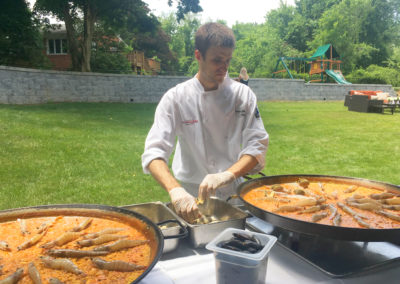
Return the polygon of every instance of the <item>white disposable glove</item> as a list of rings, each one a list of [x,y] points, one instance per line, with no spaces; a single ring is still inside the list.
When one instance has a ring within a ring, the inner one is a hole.
[[[215,195],[216,189],[229,184],[235,180],[236,178],[234,174],[228,171],[224,171],[224,172],[213,174],[209,174],[205,176],[199,187],[199,192],[198,196],[199,200],[203,201],[210,197]]]
[[[180,187],[176,187],[169,191],[169,196],[170,194],[171,201],[175,209],[175,212],[188,222],[191,223],[196,219],[200,217],[200,216],[196,202],[195,198],[184,189],[185,188]]]

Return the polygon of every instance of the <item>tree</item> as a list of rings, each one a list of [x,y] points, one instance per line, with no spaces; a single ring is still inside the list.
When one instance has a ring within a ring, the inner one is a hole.
[[[91,48],[95,24],[101,22],[106,23],[110,26],[117,27],[128,26],[133,24],[137,24],[137,30],[147,29],[151,29],[155,27],[156,21],[155,17],[150,15],[146,4],[139,0],[111,0],[105,1],[83,0],[75,0],[71,1],[65,0],[36,0],[35,9],[43,14],[50,14],[54,16],[65,23],[70,52],[72,60],[72,69],[77,71],[90,72],[90,66]]]
[[[116,29],[125,29],[137,34],[142,32],[155,31],[158,23],[154,15],[151,14],[146,4],[140,0],[60,0],[36,0],[35,9],[43,14],[51,14],[55,16],[60,20],[65,22],[69,44],[69,49],[72,59],[73,69],[85,72],[90,72],[90,67],[91,47],[95,23],[100,23]],[[197,0],[178,0],[178,14],[180,15],[192,10],[199,11],[200,7]],[[173,0],[168,0],[171,5]]]
[[[365,24],[368,20],[370,15],[373,11],[372,0],[345,0],[333,6],[323,14],[319,21],[319,26],[315,33],[315,37],[310,46],[314,49],[323,44],[331,43],[336,49],[344,62],[343,68],[347,71],[353,70],[358,67],[363,65],[362,62],[371,57],[373,53],[377,50],[372,44],[362,40],[363,35],[365,32]]]
[[[160,18],[161,25],[163,29],[170,38],[169,47],[172,52],[176,57],[179,61],[178,72],[185,74],[190,75],[195,67],[194,62],[196,61],[194,58],[194,41],[195,33],[199,27],[201,23],[197,16],[189,12],[182,20],[184,21],[178,22],[175,15],[171,14]]]
[[[185,15],[191,12],[196,13],[203,11],[200,5],[199,4],[199,0],[176,0],[178,6],[177,7],[177,11],[176,15],[177,17],[177,21],[180,22],[183,18],[184,20]],[[170,6],[172,6],[172,0],[168,0],[169,7]]]
[[[237,38],[236,47],[232,60],[229,73],[236,77],[241,67],[246,67],[251,76],[264,77],[269,77],[272,73],[277,61],[280,56],[299,56],[298,51],[294,49],[281,38],[278,32],[269,25],[247,24],[236,24],[232,28]]]
[[[371,57],[363,62],[363,67],[373,64],[382,65],[391,55],[393,50],[393,46],[397,44],[399,47],[400,37],[400,0],[371,0],[372,10],[368,17],[367,21],[364,24],[364,31],[360,36],[360,40],[370,44],[376,48],[376,50],[372,52]]]
[[[33,19],[33,14],[29,9],[27,3],[23,0],[2,0],[0,3],[0,65],[9,65],[29,67],[45,67],[48,63],[42,53],[43,45],[38,22]]]

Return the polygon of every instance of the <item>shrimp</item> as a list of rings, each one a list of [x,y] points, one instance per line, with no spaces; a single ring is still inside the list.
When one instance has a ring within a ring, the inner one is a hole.
[[[90,225],[93,220],[92,218],[88,218],[86,219],[82,222],[82,223],[75,227],[70,230],[70,231],[75,232],[79,232],[85,229],[90,226]]]
[[[51,284],[63,284],[65,283],[61,281],[57,278],[53,278],[55,277],[51,278],[50,277],[49,282]]]
[[[79,275],[85,275],[85,273],[78,268],[71,260],[64,258],[55,259],[50,257],[44,256],[40,256],[40,258],[45,266],[49,268],[58,270],[62,270],[73,273]]]
[[[342,203],[340,202],[338,202],[337,205],[344,211],[353,217],[360,226],[368,228],[371,228],[371,226],[363,220],[362,219],[362,218],[367,219],[366,217],[358,214],[350,208]]]
[[[349,198],[358,199],[363,199],[364,197],[364,196],[357,193],[355,193]]]
[[[386,199],[391,198],[396,196],[395,194],[387,192],[383,192],[379,194],[370,194],[370,197],[373,199]]]
[[[126,235],[107,234],[104,234],[94,239],[90,239],[82,240],[77,242],[81,247],[85,247],[90,246],[97,245],[105,243],[116,240],[127,237]]]
[[[15,272],[6,278],[2,280],[0,280],[0,284],[13,284],[18,282],[23,277],[24,269],[22,268],[18,268]]]
[[[42,282],[40,274],[38,270],[33,262],[30,262],[28,265],[28,272],[29,276],[33,282],[35,284],[41,284]]]
[[[95,233],[91,233],[83,236],[85,239],[93,239],[99,237],[100,235],[107,234],[113,234],[117,233],[121,231],[122,231],[126,230],[122,228],[108,228],[101,231]]]
[[[10,251],[11,250],[7,242],[5,241],[0,241],[0,250],[6,251]]]
[[[317,212],[326,208],[328,206],[326,205],[314,205],[316,206],[312,206],[306,209],[300,211],[296,214],[311,213]]]
[[[291,212],[298,211],[302,209],[302,207],[290,205],[285,205],[281,206],[275,210],[273,211],[276,212]]]
[[[376,200],[371,199],[367,198],[357,198],[359,199],[352,197],[346,199],[346,202],[352,202],[363,204],[367,203],[376,204],[374,205],[382,206],[382,203],[381,203]]]
[[[383,208],[386,209],[397,211],[400,211],[400,205],[383,205]]]
[[[341,220],[341,214],[337,213],[333,219],[333,225],[336,226],[340,226]]]
[[[338,211],[337,207],[333,206],[335,205],[329,204],[328,206],[331,213],[330,217],[328,218],[332,220],[338,213]]]
[[[313,206],[317,204],[317,200],[313,198],[306,198],[308,199],[303,199],[298,201],[293,204],[293,206]]]
[[[47,255],[48,254],[54,257],[61,257],[78,258],[92,256],[103,256],[109,254],[109,252],[107,251],[102,251],[84,250],[64,249],[52,249],[47,251]]]
[[[338,199],[338,195],[337,191],[334,191],[329,194],[327,194],[327,197],[332,200],[336,200]]]
[[[26,222],[25,219],[19,219],[18,217],[17,222],[18,222],[20,226],[20,230],[22,235],[30,234],[31,233],[27,230],[26,226]]]
[[[264,197],[260,198],[255,198],[255,200],[262,201],[269,201],[273,202],[286,203],[290,203],[290,200],[286,199],[279,198],[281,199],[270,197]]]
[[[348,205],[364,210],[372,211],[377,210],[382,208],[382,205],[378,205],[373,203],[363,203],[347,202]]]
[[[328,213],[326,212],[320,212],[322,213],[317,213],[312,216],[311,221],[313,222],[317,222],[322,219],[328,216]]]
[[[377,213],[388,218],[398,221],[400,221],[400,217],[399,215],[388,212],[381,210],[376,210],[378,211],[374,211]]]
[[[120,240],[116,242],[108,245],[107,245],[94,248],[95,251],[105,251],[112,252],[134,247],[139,246],[144,244],[149,243],[149,240]]]
[[[33,237],[16,248],[19,250],[22,250],[30,247],[34,245],[40,241],[46,233],[47,231],[47,229],[42,232],[43,233],[37,234]]]
[[[353,185],[352,185],[343,191],[345,192],[343,193],[351,193],[357,190],[357,186]]]
[[[94,258],[92,259],[91,259],[93,264],[98,268],[104,270],[120,271],[125,272],[132,271],[141,270],[146,268],[146,266],[138,265],[134,263],[131,263],[118,260],[110,261],[106,261],[102,259],[98,258]]]
[[[41,246],[43,248],[51,248],[57,245],[57,246],[61,246],[78,238],[81,236],[81,233],[77,232],[72,232],[68,231],[70,232],[66,232],[58,238],[52,241],[46,243]]]
[[[42,223],[38,228],[37,226],[37,233],[39,234],[41,233],[48,228],[48,225],[46,223]]]
[[[329,217],[330,221],[331,219],[334,226],[339,226],[341,222],[341,214],[338,213],[338,211],[337,207],[331,204],[329,204],[329,209],[331,213],[331,215]]]
[[[380,199],[379,201],[384,204],[391,205],[400,205],[400,198],[392,198],[390,199]]]

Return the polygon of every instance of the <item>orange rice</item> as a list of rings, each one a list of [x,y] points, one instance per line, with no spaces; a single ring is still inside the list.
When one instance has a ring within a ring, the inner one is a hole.
[[[355,220],[354,218],[337,206],[337,202],[340,202],[349,207],[358,214],[366,217],[364,220],[373,228],[377,228],[381,229],[386,228],[400,228],[400,222],[388,218],[370,211],[364,210],[347,205],[345,199],[350,197],[356,194],[361,195],[367,198],[371,194],[379,194],[383,192],[377,189],[360,186],[358,186],[354,192],[348,193],[343,192],[352,185],[330,182],[322,183],[325,194],[335,194],[338,198],[333,200],[325,197],[325,201],[321,204],[331,204],[338,208],[338,213],[341,214],[341,222],[340,226],[345,227],[363,228]],[[274,201],[269,201],[264,199],[266,190],[271,190],[272,185],[264,185],[242,193],[242,198],[251,204],[261,209],[287,217],[299,220],[311,222],[311,219],[314,214],[324,211],[328,213],[328,216],[316,222],[319,224],[333,225],[332,220],[330,217],[331,213],[328,208],[318,212],[300,214],[297,212],[273,212],[276,210],[281,206],[286,205],[290,205],[290,203],[286,203]],[[318,182],[310,182],[308,189],[312,192],[317,195],[321,190]],[[288,191],[301,188],[298,183],[294,182],[295,183],[286,183],[280,184]],[[384,210],[400,217],[399,211],[386,209]],[[301,209],[309,208],[311,206],[305,206]]]
[[[42,217],[25,219],[27,230],[30,234],[24,236],[21,232],[20,222],[15,221],[0,223],[0,241],[5,241],[9,244],[10,251],[6,251],[0,250],[0,264],[3,265],[1,279],[5,278],[16,271],[19,268],[24,268],[25,275],[19,283],[33,283],[26,271],[30,262],[34,262],[41,275],[42,283],[47,283],[50,278],[55,277],[66,283],[129,283],[133,281],[143,273],[143,269],[133,272],[123,272],[100,270],[93,265],[89,257],[79,258],[70,258],[80,270],[84,272],[86,276],[78,275],[60,270],[55,270],[45,267],[39,257],[46,254],[46,249],[39,247],[43,244],[56,239],[64,233],[77,226],[89,217],[75,216],[63,216],[59,217]],[[151,248],[149,244],[144,245],[115,252],[99,257],[107,261],[118,260],[134,263],[138,265],[148,266],[152,262],[151,257]],[[129,239],[136,239],[145,240],[146,237],[143,232],[129,225],[114,220],[93,217],[90,226],[81,232],[84,234],[97,232],[107,228],[123,228],[124,230],[115,234],[127,235]],[[18,251],[17,247],[37,234],[37,229],[44,223],[53,223],[44,236],[38,243],[29,248]],[[96,246],[81,248],[76,241],[83,240],[81,235],[79,238],[60,247],[54,247],[54,249],[68,249],[91,250]]]

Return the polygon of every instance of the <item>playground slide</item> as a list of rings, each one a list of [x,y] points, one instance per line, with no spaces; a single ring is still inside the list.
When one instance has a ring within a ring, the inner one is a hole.
[[[325,73],[329,76],[333,78],[338,84],[353,84],[347,81],[346,81],[341,72],[340,71],[328,70],[330,69],[326,70],[325,69]]]

